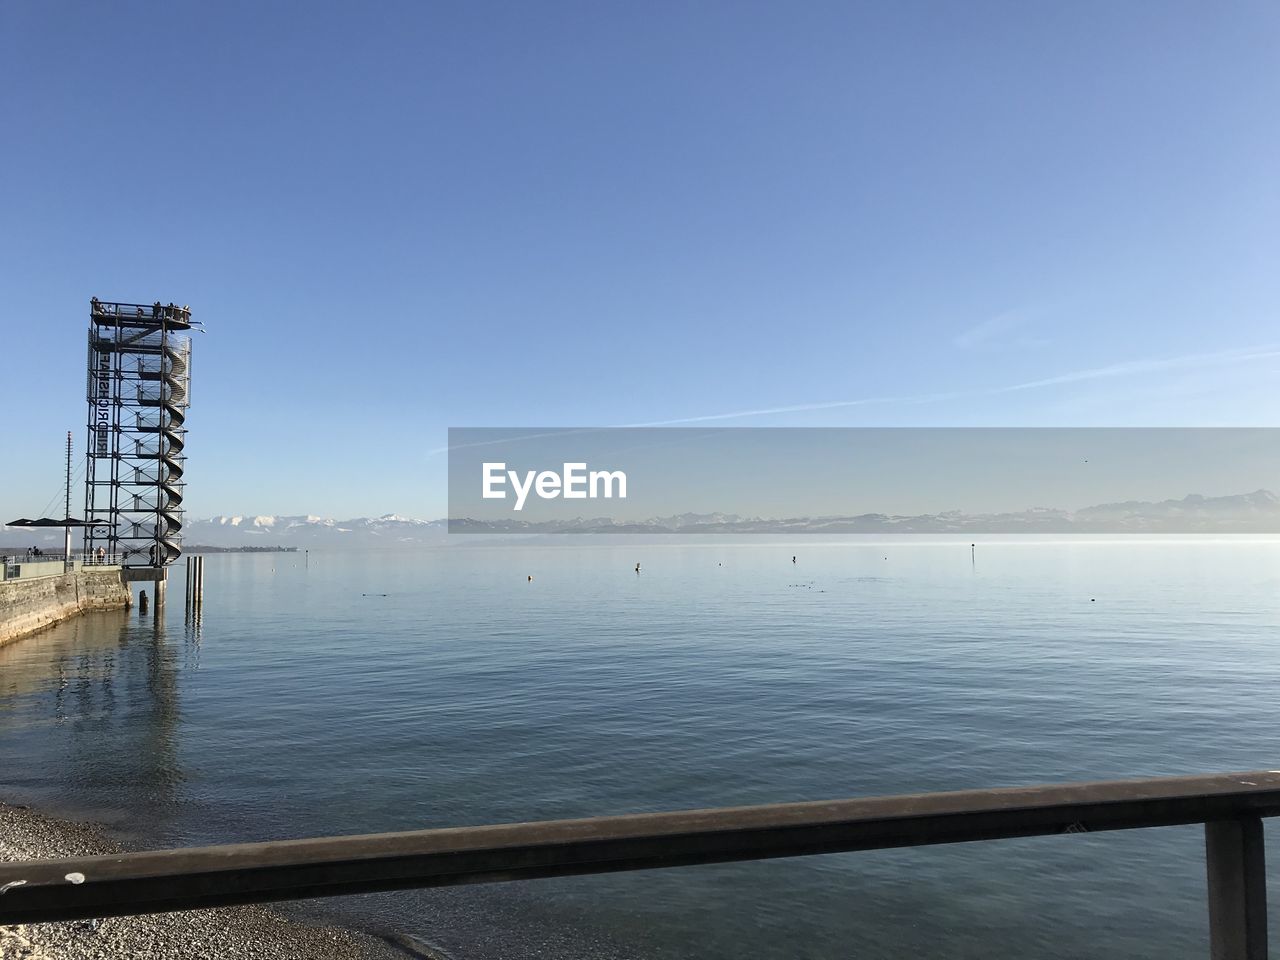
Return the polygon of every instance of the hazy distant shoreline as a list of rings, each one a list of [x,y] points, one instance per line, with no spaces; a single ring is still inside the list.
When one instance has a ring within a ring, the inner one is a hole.
[[[251,545],[229,546],[205,545],[194,544],[190,545],[184,544],[183,552],[188,554],[201,553],[295,553],[299,551],[299,546],[261,546]]]
[[[202,553],[297,553],[299,548],[295,546],[265,546],[251,545],[229,546],[193,545],[183,545],[183,554]],[[22,556],[30,545],[14,546],[6,546],[0,545],[0,555]],[[78,546],[73,546],[73,550],[79,550]],[[63,555],[59,552],[55,560]]]

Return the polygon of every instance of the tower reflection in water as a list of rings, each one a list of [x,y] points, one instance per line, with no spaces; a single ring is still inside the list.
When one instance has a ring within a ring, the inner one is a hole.
[[[6,798],[27,803],[51,813],[95,819],[119,830],[140,811],[146,811],[150,835],[171,835],[187,775],[180,762],[180,672],[198,668],[199,623],[187,623],[181,636],[169,637],[164,616],[139,616],[135,611],[88,614],[0,648],[0,758]]]

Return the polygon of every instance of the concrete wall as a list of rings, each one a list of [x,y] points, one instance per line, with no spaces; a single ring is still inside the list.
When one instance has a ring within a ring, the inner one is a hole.
[[[123,609],[131,606],[131,592],[123,581],[121,571],[117,569],[89,570],[41,578],[8,580],[0,583],[0,645],[89,610]]]
[[[23,561],[17,565],[17,575],[11,579],[61,575],[66,569],[64,560],[60,556],[57,560]]]

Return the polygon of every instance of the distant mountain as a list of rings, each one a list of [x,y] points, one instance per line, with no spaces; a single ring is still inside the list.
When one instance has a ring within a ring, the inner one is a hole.
[[[1266,521],[1280,513],[1280,499],[1270,491],[1260,489],[1252,493],[1218,497],[1206,497],[1194,494],[1179,500],[1168,500],[1157,502],[1130,501],[1092,506],[1077,512],[1073,518],[1078,522],[1104,522],[1137,525],[1148,523],[1166,523],[1172,521],[1246,523],[1253,521]]]
[[[219,516],[209,519],[185,518],[182,534],[185,544],[216,547],[271,546],[320,547],[402,547],[444,542],[448,524],[445,520],[427,521],[389,514],[381,517],[340,520],[305,515],[291,516]],[[59,530],[0,527],[0,544],[12,547],[41,546],[61,546],[63,533]],[[75,531],[72,542],[78,546],[81,541],[79,533]]]
[[[1073,512],[1046,507],[1007,513],[968,514],[957,511],[908,516],[874,513],[840,516],[780,518],[752,518],[720,513],[687,513],[626,523],[605,517],[533,522],[513,518],[496,521],[461,520],[423,520],[388,514],[380,517],[337,520],[308,515],[284,516],[220,516],[209,519],[188,519],[182,532],[186,544],[234,548],[257,545],[335,548],[406,547],[444,543],[448,534],[548,535],[553,534],[860,534],[1131,533],[1280,533],[1280,497],[1266,490],[1215,498],[1192,494],[1179,500],[1131,501],[1095,505]],[[0,527],[0,545],[15,547],[60,545],[62,531]]]
[[[1037,533],[1041,534],[1198,533],[1280,533],[1280,498],[1267,490],[1216,498],[1192,494],[1180,500],[1134,501],[1097,505],[1074,512],[1049,508],[1035,508],[1018,512],[969,514],[958,511],[909,516],[874,513],[834,516],[766,519],[717,514],[686,514],[634,523],[620,523],[605,519],[534,522],[512,519],[493,521],[455,520],[448,525],[452,533],[563,534],[567,533],[794,534],[992,534]]]
[[[214,546],[237,546],[267,543],[301,547],[316,546],[390,547],[442,542],[447,532],[447,522],[443,520],[428,521],[388,514],[380,517],[337,520],[310,515],[286,516],[219,516],[206,520],[188,519],[183,530],[183,538],[186,543]]]

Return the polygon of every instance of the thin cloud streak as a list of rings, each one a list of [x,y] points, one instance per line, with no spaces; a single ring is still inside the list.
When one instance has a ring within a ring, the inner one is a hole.
[[[1280,345],[1260,345],[1223,351],[1164,358],[1150,358],[1123,362],[1101,367],[1075,371],[1046,378],[986,389],[902,396],[867,397],[858,399],[807,403],[612,426],[523,435],[519,437],[435,448],[428,455],[445,453],[451,450],[507,443],[512,439],[529,439],[574,433],[587,433],[616,429],[672,426],[793,413],[889,404],[922,404],[999,395],[1069,384],[1170,370],[1252,362],[1280,357]]]
[[[1029,323],[1035,315],[1035,311],[1024,309],[1005,311],[975,325],[955,336],[952,342],[956,347],[967,350],[985,346],[998,338],[1011,333]]]
[[[959,392],[910,396],[869,397],[854,400],[811,403],[672,419],[652,422],[621,425],[629,428],[655,427],[779,414],[861,406],[891,404],[915,404],[941,401],[971,395]]]
[[[999,394],[1099,379],[1148,373],[1162,370],[1200,367],[1256,361],[1280,356],[1280,347],[1273,345],[1257,346],[1210,353],[1186,355],[1179,357],[1128,361],[1104,367],[1074,372],[1043,379],[1013,385],[985,392],[989,394]]]
[[[492,440],[475,441],[468,443],[434,448],[426,452],[426,456],[432,456],[458,449],[465,449],[509,443],[518,440],[538,439],[555,436],[592,433],[614,428],[606,427],[594,427],[594,428],[560,429],[537,433],[523,434],[517,436],[500,438]]]
[[[877,397],[784,406],[676,419],[631,425],[651,427],[789,413],[892,403],[919,404],[991,396],[1081,382],[1154,372],[1164,370],[1247,362],[1280,357],[1280,348],[1276,344],[1209,353],[1128,361],[1102,367],[1075,371],[1048,378],[986,389],[905,396]]]

